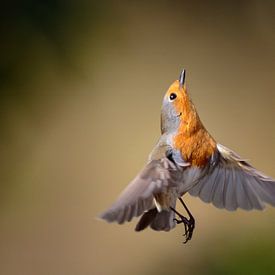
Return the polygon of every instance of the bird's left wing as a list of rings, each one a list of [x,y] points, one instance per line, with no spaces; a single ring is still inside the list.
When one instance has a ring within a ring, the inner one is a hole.
[[[109,222],[113,222],[115,221],[121,224],[126,221],[130,221],[134,217],[141,215],[145,211],[150,210],[153,206],[153,199],[156,194],[164,190],[168,187],[176,186],[176,180],[178,167],[172,162],[167,158],[163,158],[159,160],[153,160],[148,163],[143,169],[132,181],[121,194],[118,198],[116,202],[106,211],[100,215],[100,219],[101,218]]]
[[[275,206],[275,182],[272,178],[268,177],[254,168],[245,160],[229,149],[219,144],[217,146],[216,158],[204,175],[189,191],[189,193],[194,196],[198,196],[205,202],[212,202],[217,208],[224,208],[231,211],[240,208],[247,210],[256,209],[262,210],[266,204],[263,203],[268,203]]]

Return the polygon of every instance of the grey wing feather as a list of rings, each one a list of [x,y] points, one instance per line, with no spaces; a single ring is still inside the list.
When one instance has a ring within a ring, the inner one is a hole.
[[[219,173],[217,177],[215,179],[216,187],[212,194],[213,198],[213,203],[216,207],[220,208],[224,208],[224,190],[226,177],[226,173],[219,168]],[[209,179],[208,179],[205,184],[209,184]],[[212,179],[211,180],[212,182]]]
[[[140,216],[143,212],[148,210],[153,207],[153,201],[154,195],[160,192],[166,188],[176,186],[176,174],[177,166],[167,158],[164,158],[160,160],[153,160],[147,164],[144,168],[133,180],[120,195],[115,203],[106,211],[99,217],[109,222],[113,222],[124,223],[125,221],[129,221],[134,217]]]
[[[262,210],[267,202],[275,207],[275,181],[254,168],[249,163],[234,152],[227,148],[219,144],[217,146],[218,152],[215,167],[206,171],[206,175],[188,192],[194,196],[199,196],[204,202],[212,202],[217,208],[224,208],[231,211],[241,208],[246,210],[257,209]]]

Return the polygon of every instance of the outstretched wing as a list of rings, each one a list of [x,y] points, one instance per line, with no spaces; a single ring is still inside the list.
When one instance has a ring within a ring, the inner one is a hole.
[[[229,149],[219,144],[217,146],[218,153],[216,161],[217,162],[212,169],[210,167],[209,172],[188,192],[194,196],[198,196],[205,202],[212,202],[217,208],[224,208],[232,211],[241,208],[246,210],[257,209],[262,210],[266,204],[263,203],[268,203],[275,206],[275,181],[269,177],[266,176],[254,168],[245,160]]]
[[[109,222],[113,222],[115,221],[121,224],[126,221],[130,221],[134,217],[141,215],[145,211],[151,209],[153,206],[153,201],[154,195],[164,190],[168,187],[176,186],[177,166],[167,158],[164,158],[159,160],[153,160],[146,165],[143,169],[133,180],[120,195],[117,200],[107,211],[100,215],[100,219],[101,218]]]

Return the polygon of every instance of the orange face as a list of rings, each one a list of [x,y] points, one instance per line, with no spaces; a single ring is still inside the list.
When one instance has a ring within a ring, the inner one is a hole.
[[[192,124],[193,118],[196,113],[192,103],[190,100],[185,86],[181,86],[179,81],[177,79],[169,88],[165,95],[163,100],[162,111],[162,133],[167,132],[178,131],[184,124],[187,128]]]
[[[177,79],[169,88],[167,92],[166,91],[165,99],[170,102],[174,108],[176,113],[180,116],[187,115],[190,109],[190,100],[187,94],[187,91],[185,86],[181,86],[179,81]]]

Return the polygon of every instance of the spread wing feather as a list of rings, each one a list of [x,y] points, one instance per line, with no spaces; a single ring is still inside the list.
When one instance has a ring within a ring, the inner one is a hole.
[[[154,195],[164,190],[168,187],[176,186],[177,166],[167,158],[164,158],[159,160],[153,160],[147,164],[144,168],[133,180],[120,195],[115,203],[106,211],[99,217],[109,222],[113,222],[124,223],[125,221],[129,221],[134,217],[140,216],[143,212],[149,210],[154,206],[153,201]]]
[[[253,167],[245,160],[229,149],[219,144],[217,146],[218,153],[215,166],[207,172],[205,176],[188,192],[194,196],[198,196],[205,202],[212,202],[217,208],[224,208],[231,211],[241,208],[246,210],[257,209],[262,210],[267,202],[275,207],[275,182],[272,178],[268,177]]]

